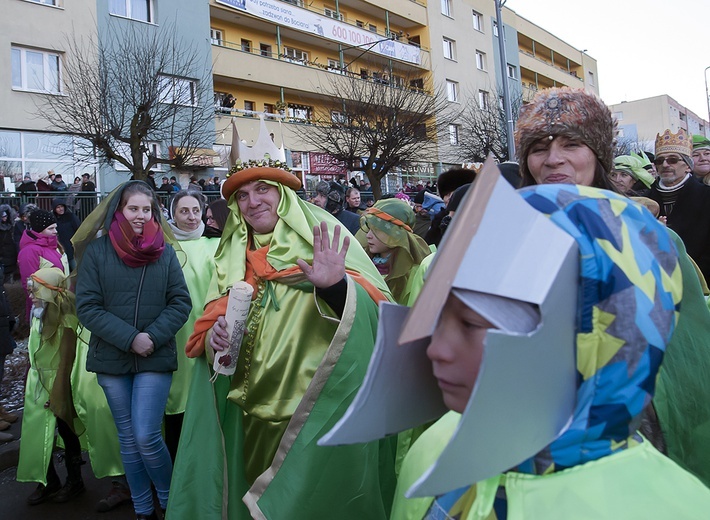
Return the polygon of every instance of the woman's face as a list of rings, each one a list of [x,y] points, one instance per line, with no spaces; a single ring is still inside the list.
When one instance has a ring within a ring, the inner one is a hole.
[[[201,222],[202,213],[199,201],[195,197],[189,196],[184,196],[177,201],[174,208],[175,213],[174,218],[175,224],[180,230],[188,232],[198,229]]]
[[[152,217],[152,213],[151,198],[142,193],[133,193],[128,198],[124,206],[121,211],[123,215],[129,223],[133,231],[137,234],[142,234],[145,223],[149,221]]]
[[[493,327],[490,323],[452,294],[448,297],[426,353],[432,363],[433,374],[437,379],[446,407],[462,414],[468,402],[477,379],[484,351],[484,339],[488,329]]]
[[[537,184],[578,184],[586,186],[592,186],[597,162],[595,154],[588,146],[580,141],[563,136],[555,136],[552,140],[543,137],[532,145],[527,158],[527,166],[532,176]]]
[[[218,222],[213,218],[213,213],[212,211],[209,207],[206,212],[206,225],[216,229],[221,230],[221,229]]]
[[[58,233],[57,228],[57,224],[52,224],[46,228],[39,233],[40,235],[49,236],[56,236]]]
[[[79,177],[75,177],[74,182],[74,184],[78,184],[81,183],[81,179]]]
[[[366,236],[367,240],[369,254],[373,255],[378,254],[382,256],[385,256],[391,252],[391,248],[379,239],[375,234],[372,229],[369,229]]]
[[[635,180],[632,176],[625,172],[617,170],[614,170],[610,173],[609,178],[612,184],[618,189],[619,193],[624,194],[628,193],[632,188],[635,182]]]

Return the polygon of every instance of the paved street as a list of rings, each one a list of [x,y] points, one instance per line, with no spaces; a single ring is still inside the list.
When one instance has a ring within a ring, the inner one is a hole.
[[[120,520],[131,520],[135,518],[131,505],[125,504],[113,511],[105,513],[96,512],[96,504],[103,497],[107,495],[111,487],[110,479],[96,480],[86,464],[82,469],[84,479],[87,490],[79,497],[70,502],[63,504],[49,502],[31,507],[26,504],[26,498],[35,488],[37,484],[29,483],[20,483],[15,480],[16,474],[16,467],[12,467],[0,472],[0,517],[4,520]],[[57,469],[63,479],[65,469],[62,467]]]

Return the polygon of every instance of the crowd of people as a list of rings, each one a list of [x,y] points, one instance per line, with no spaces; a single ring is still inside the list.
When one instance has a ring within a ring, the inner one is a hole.
[[[59,197],[48,207],[0,208],[0,251],[20,243],[14,263],[2,259],[6,270],[17,269],[27,293],[27,316],[32,325],[18,480],[38,483],[27,503],[68,502],[83,492],[83,449],[96,476],[114,479],[111,494],[96,505],[101,512],[131,501],[137,519],[339,518],[350,519],[701,518],[710,505],[710,449],[708,393],[710,314],[707,302],[710,261],[710,139],[659,129],[654,150],[614,157],[615,121],[604,102],[584,90],[555,88],[541,91],[521,110],[515,137],[518,161],[441,173],[435,185],[419,184],[367,203],[358,183],[320,182],[306,202],[301,181],[280,162],[268,160],[237,162],[226,177],[175,189],[171,178],[126,181],[87,214]],[[63,442],[67,475],[63,483],[52,460],[56,429]]]

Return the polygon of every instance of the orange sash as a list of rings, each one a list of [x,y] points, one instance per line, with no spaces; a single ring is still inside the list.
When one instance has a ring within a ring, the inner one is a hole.
[[[294,266],[278,272],[267,260],[268,246],[254,250],[247,250],[246,257],[246,267],[244,280],[254,288],[253,298],[256,297],[258,279],[273,280],[302,273],[300,267]],[[208,303],[205,307],[203,314],[195,323],[193,332],[188,341],[185,350],[188,357],[192,358],[199,357],[204,352],[207,333],[212,328],[218,317],[226,314],[228,294]],[[347,274],[351,276],[368,294],[377,304],[388,300],[379,289],[360,274],[351,270],[346,270]]]

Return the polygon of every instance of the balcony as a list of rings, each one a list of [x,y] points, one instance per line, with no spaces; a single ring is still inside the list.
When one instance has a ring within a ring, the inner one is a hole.
[[[221,41],[219,46],[213,43],[213,75],[217,78],[228,83],[241,80],[267,85],[272,89],[277,87],[317,93],[321,85],[325,85],[331,80],[333,74],[344,75],[361,74],[341,69],[336,65],[320,63],[272,52],[267,52],[257,49],[248,49],[242,50],[241,44]],[[381,75],[374,74],[364,79],[384,83],[390,83]],[[429,58],[429,53],[422,50],[422,54],[428,64]],[[382,60],[383,71],[387,60]],[[407,65],[398,64],[406,68]],[[346,55],[345,62],[349,61]],[[393,74],[397,75],[396,68]]]
[[[550,60],[545,60],[532,55],[526,52],[519,52],[519,62],[521,67],[545,76],[560,86],[583,87],[583,80],[579,77],[575,71],[569,71],[553,64]]]

